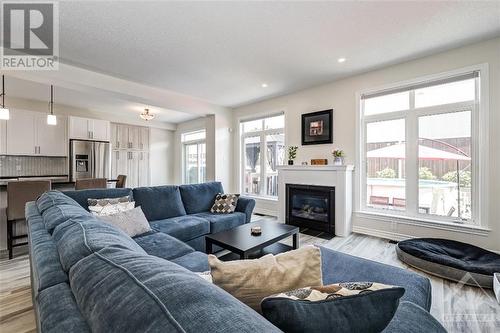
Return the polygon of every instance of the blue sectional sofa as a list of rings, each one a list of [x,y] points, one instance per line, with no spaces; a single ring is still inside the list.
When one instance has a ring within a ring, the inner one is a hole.
[[[203,251],[204,235],[248,222],[254,205],[251,199],[240,200],[235,215],[217,216],[207,213],[215,191],[223,190],[219,182],[198,185],[139,188],[132,190],[135,202],[141,206],[154,231],[132,239],[121,231],[100,221],[86,210],[87,198],[117,197],[132,191],[127,189],[86,190],[63,193],[56,191],[46,192],[35,202],[27,203],[26,216],[28,222],[33,300],[39,332],[280,332],[277,328],[257,313],[221,289],[193,273],[208,270],[207,256]],[[445,332],[441,325],[429,314],[431,289],[429,280],[415,273],[322,248],[322,266],[324,283],[367,280],[402,286],[406,290],[395,316],[384,332]]]

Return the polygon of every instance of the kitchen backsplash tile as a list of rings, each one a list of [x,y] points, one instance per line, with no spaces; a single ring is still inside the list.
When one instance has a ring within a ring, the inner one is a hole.
[[[66,175],[68,174],[67,165],[67,157],[53,157],[31,156],[18,156],[0,155],[0,177],[9,177],[32,176]]]

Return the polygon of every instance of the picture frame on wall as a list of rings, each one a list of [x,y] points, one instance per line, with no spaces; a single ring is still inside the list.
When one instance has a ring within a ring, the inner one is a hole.
[[[304,114],[302,114],[302,145],[330,144],[333,143],[333,109],[332,109]]]

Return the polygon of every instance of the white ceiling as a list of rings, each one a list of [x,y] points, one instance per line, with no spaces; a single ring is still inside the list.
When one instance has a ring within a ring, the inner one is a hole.
[[[224,106],[237,106],[334,80],[338,78],[423,56],[479,40],[500,35],[500,2],[467,1],[455,2],[429,1],[405,2],[152,2],[117,2],[73,1],[60,3],[60,55],[68,63],[136,82],[193,96]],[[94,107],[108,107],[105,101],[83,98]],[[348,59],[343,65],[336,62],[340,56]],[[79,98],[78,94],[72,96],[68,91],[68,99]],[[267,88],[260,87],[265,81]]]

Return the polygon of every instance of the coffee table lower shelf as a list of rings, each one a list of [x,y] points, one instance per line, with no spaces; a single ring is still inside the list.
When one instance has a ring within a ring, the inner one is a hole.
[[[258,250],[248,255],[248,259],[256,259],[268,254],[274,254],[274,255],[295,249],[293,247],[285,244],[279,243],[275,243],[266,247],[261,250]],[[226,254],[219,257],[220,260],[225,261],[240,260],[241,256],[233,252],[231,252]]]

